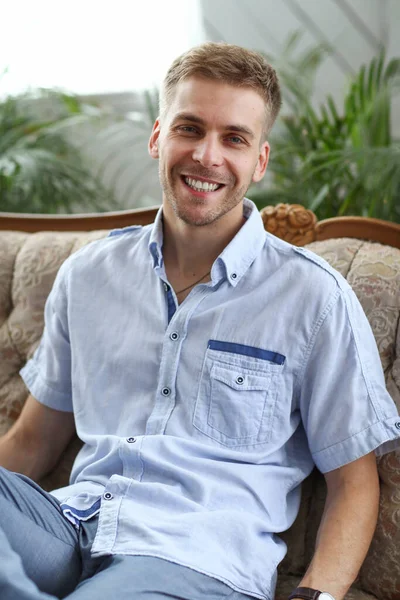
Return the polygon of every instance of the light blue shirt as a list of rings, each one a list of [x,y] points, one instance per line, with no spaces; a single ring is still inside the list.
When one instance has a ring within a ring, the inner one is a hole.
[[[94,554],[122,554],[155,556],[183,565],[222,581],[238,591],[269,600],[273,599],[277,565],[285,555],[285,543],[276,535],[291,526],[299,509],[301,482],[316,464],[323,473],[335,469],[373,450],[382,453],[393,448],[400,439],[400,419],[385,386],[379,355],[367,320],[349,284],[323,260],[307,250],[290,245],[265,232],[258,210],[246,199],[244,206],[245,224],[213,264],[210,283],[197,285],[179,306],[167,279],[162,258],[162,210],[153,225],[118,230],[76,252],[62,265],[46,305],[46,328],[37,352],[21,373],[33,396],[49,407],[75,413],[77,433],[84,444],[73,466],[70,486],[53,492],[62,501],[65,514],[74,522],[100,512],[98,530],[93,547]]]

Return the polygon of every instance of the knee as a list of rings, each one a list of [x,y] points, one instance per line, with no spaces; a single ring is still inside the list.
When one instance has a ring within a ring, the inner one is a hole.
[[[0,495],[4,497],[4,496],[9,497],[15,487],[18,486],[18,482],[20,477],[17,473],[10,471],[4,467],[0,466]]]

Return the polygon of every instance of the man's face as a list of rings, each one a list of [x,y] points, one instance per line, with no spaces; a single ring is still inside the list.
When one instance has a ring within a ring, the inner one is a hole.
[[[259,94],[250,88],[240,88],[216,81],[197,77],[191,77],[179,83],[176,89],[174,98],[162,122],[158,119],[155,123],[149,144],[149,152],[153,158],[159,158],[159,173],[164,195],[164,212],[189,224],[199,226],[213,223],[225,215],[227,219],[242,219],[242,200],[250,184],[261,180],[267,167],[269,151],[269,143],[261,141],[265,116],[265,105]]]

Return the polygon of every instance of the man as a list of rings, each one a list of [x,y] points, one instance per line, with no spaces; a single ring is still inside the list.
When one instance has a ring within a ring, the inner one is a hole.
[[[1,441],[0,559],[0,595],[3,600],[33,600],[66,596],[76,599],[179,597],[194,600],[227,597],[273,599],[277,566],[285,554],[285,544],[275,535],[291,526],[299,507],[300,484],[316,464],[326,476],[328,495],[313,561],[291,598],[343,599],[366,554],[376,524],[379,488],[374,451],[384,453],[399,437],[397,412],[385,388],[378,353],[366,318],[346,281],[318,257],[266,234],[256,207],[243,197],[250,184],[263,178],[269,158],[267,135],[280,109],[280,93],[276,74],[260,55],[232,45],[208,43],[193,49],[173,62],[164,82],[160,113],[150,137],[149,152],[158,162],[164,202],[153,226],[122,229],[72,255],[61,267],[46,306],[46,325],[40,348],[21,373],[31,393],[16,425]],[[15,470],[37,480],[53,467],[76,429],[84,445],[75,462],[70,485],[49,495]]]

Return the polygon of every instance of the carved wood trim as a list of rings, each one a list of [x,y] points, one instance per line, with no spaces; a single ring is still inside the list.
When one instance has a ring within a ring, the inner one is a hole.
[[[295,204],[278,204],[275,206],[267,206],[260,211],[265,229],[276,236],[294,245],[302,246],[316,240],[316,227],[317,219],[315,214],[301,205]]]

